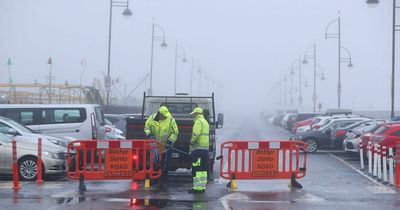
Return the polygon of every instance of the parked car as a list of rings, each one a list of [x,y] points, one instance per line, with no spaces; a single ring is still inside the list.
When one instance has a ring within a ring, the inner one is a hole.
[[[117,128],[112,124],[109,120],[105,119],[106,125],[106,133],[107,139],[120,140],[125,140],[126,138],[123,132]]]
[[[126,128],[127,120],[128,116],[123,115],[109,114],[104,114],[105,119],[109,120],[116,128],[122,131],[125,136],[126,134]]]
[[[335,119],[330,121],[330,122],[319,129],[296,134],[291,137],[290,140],[297,140],[305,142],[307,145],[306,151],[310,153],[316,152],[319,148],[332,148],[332,145],[330,143],[330,136],[333,129],[343,128],[356,122],[363,121],[367,119],[368,118],[338,118],[340,119]]]
[[[374,120],[370,119],[367,120],[353,123],[343,128],[333,129],[331,133],[330,142],[333,148],[334,147],[342,147],[344,139],[347,138],[347,134],[349,133],[349,130],[351,130],[360,126],[374,122]]]
[[[286,114],[280,114],[278,115],[274,118],[273,125],[278,126],[280,126],[280,124],[282,120],[285,115]]]
[[[10,137],[10,138],[14,138],[18,141],[21,139],[31,139],[29,140],[38,142],[39,137],[43,141],[47,140],[51,142],[56,145],[66,147],[69,141],[74,140],[72,139],[64,139],[52,136],[45,135],[38,133],[36,133],[27,127],[20,124],[10,119],[4,117],[0,117],[0,133],[2,133]]]
[[[55,104],[44,105],[40,104],[35,105],[33,104],[23,104],[9,105],[11,104],[3,105],[0,105],[0,115],[11,119],[30,128],[34,131],[59,137],[71,137],[77,139],[106,139],[106,134],[104,116],[101,106],[92,104],[67,104],[63,105],[59,104],[55,105]]]
[[[280,126],[286,129],[288,128],[287,125],[288,127],[288,122],[292,121],[294,116],[296,115],[294,114],[285,114],[280,123]]]
[[[314,117],[319,115],[315,113],[297,113],[299,114],[295,114],[290,117],[287,122],[287,128],[292,134],[293,132],[293,127],[294,127],[296,123],[313,118]]]
[[[19,178],[25,181],[33,181],[37,179],[37,156],[38,152],[37,139],[27,138],[17,138],[17,158]],[[42,149],[43,175],[50,175],[59,174],[65,172],[66,168],[66,148],[61,146],[56,145],[52,142],[45,138],[42,143]],[[1,159],[0,164],[0,174],[6,174],[11,175],[13,172],[12,168],[13,164],[12,155],[12,139],[0,132],[0,155]]]
[[[386,124],[380,127],[370,138],[373,145],[377,143],[382,146],[386,146],[387,148],[391,147],[395,148],[396,144],[400,144],[400,124],[395,123],[397,124]]]
[[[373,121],[371,122],[365,123],[356,128],[349,130],[347,137],[343,142],[343,147],[346,152],[359,152],[359,145],[360,141],[362,143],[362,147],[365,151],[366,148],[371,135],[380,127],[385,123],[381,121]]]

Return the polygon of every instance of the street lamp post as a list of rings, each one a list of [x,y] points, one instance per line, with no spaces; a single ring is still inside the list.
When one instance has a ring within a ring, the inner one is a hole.
[[[295,74],[293,68],[293,66],[290,71],[290,105],[293,106],[293,75]]]
[[[126,17],[130,17],[132,14],[131,10],[129,8],[129,0],[123,1],[116,1],[110,0],[110,6],[109,25],[109,34],[108,53],[108,59],[107,76],[105,79],[106,95],[107,93],[106,104],[109,105],[110,101],[111,83],[110,85],[111,80],[110,71],[111,51],[111,38],[112,32],[111,34],[112,28],[112,8],[115,7],[121,7],[125,8],[125,9],[122,14]]]
[[[325,30],[325,39],[333,38],[337,38],[338,40],[338,81],[337,88],[338,104],[338,108],[341,108],[341,93],[342,89],[341,84],[341,64],[343,61],[342,57],[341,56],[341,51],[343,48],[341,45],[341,20],[339,16],[338,18],[331,21],[327,26]],[[338,24],[338,29],[337,33],[328,33],[328,30],[331,24],[335,23],[333,22],[337,22]],[[350,62],[348,65],[348,67],[353,67],[353,66],[351,62],[351,56],[350,54],[350,58],[345,60],[349,60]],[[346,50],[349,52],[347,49]]]
[[[82,101],[82,93],[83,91],[82,86],[82,82],[83,76],[86,70],[86,60],[84,57],[81,61],[82,70],[80,76],[80,86],[81,90],[79,92],[79,103],[83,102]]]
[[[399,31],[399,25],[396,25],[396,9],[399,9],[400,7],[396,5],[396,0],[391,0],[393,1],[392,22],[392,62],[391,81],[391,117],[394,117],[395,115],[394,107],[395,101],[395,53],[396,35],[396,31]],[[379,4],[380,0],[366,0],[366,2],[369,6],[373,7]]]
[[[8,78],[9,90],[11,94],[12,89],[11,84],[12,86],[11,71],[12,62],[10,57],[7,62],[8,72],[9,80]]]
[[[298,101],[299,99],[299,104],[301,107],[302,103],[302,77],[303,77],[301,69],[301,55],[298,60],[295,60],[292,64],[291,70],[291,74],[295,74],[294,73],[295,68],[293,68],[293,64],[298,62],[298,66],[297,69],[299,72],[299,90],[298,88],[299,92],[299,96]]]
[[[304,56],[303,64],[307,64],[308,62],[307,60],[308,58],[313,59],[313,94],[312,98],[313,104],[313,111],[315,114],[316,110],[316,103],[317,99],[316,84],[317,71],[316,69],[317,65],[316,50],[316,43],[314,39],[314,43],[308,47],[307,47],[305,51]],[[309,53],[307,52],[311,47],[313,48],[313,52],[312,55],[306,53]]]
[[[176,96],[177,90],[177,71],[178,59],[181,58],[182,58],[182,62],[187,62],[185,49],[182,46],[178,45],[177,41],[176,40],[175,51],[175,65],[174,82],[174,93]],[[178,52],[179,49],[183,52],[181,53]]]
[[[52,82],[53,78],[52,73],[52,59],[51,56],[48,60],[47,64],[50,65],[48,80],[49,80],[48,83],[48,101],[50,105],[52,102]]]
[[[154,23],[154,19],[153,18],[152,31],[152,35],[151,48],[151,52],[150,71],[150,85],[148,93],[150,95],[154,94],[153,93],[153,65],[154,47],[154,41],[161,41],[161,45],[159,45],[163,48],[167,48],[167,44],[165,40],[165,32],[163,28],[157,24]],[[162,36],[155,35],[155,28],[157,28],[162,32]]]
[[[287,88],[287,76],[285,75],[283,79],[284,85],[284,105],[287,105],[287,91],[288,93]]]
[[[195,67],[195,63],[197,63],[198,71],[202,68],[201,67],[199,63],[197,62],[196,61],[193,57],[192,60],[191,72],[190,79],[190,95],[192,95],[193,85],[193,75]]]

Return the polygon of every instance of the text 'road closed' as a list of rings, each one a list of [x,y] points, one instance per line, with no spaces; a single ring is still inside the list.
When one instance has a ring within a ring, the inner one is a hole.
[[[125,177],[131,177],[132,175],[132,150],[130,149],[110,149],[106,151],[105,170],[105,176],[108,177],[120,178]]]
[[[278,150],[254,150],[253,153],[253,176],[256,177],[274,177],[278,176]]]

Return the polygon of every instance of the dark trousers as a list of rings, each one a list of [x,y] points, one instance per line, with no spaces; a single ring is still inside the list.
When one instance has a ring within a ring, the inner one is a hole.
[[[169,148],[168,150],[163,152],[162,155],[162,175],[161,177],[162,181],[166,181],[168,180],[169,166],[170,158],[171,154],[171,150]]]
[[[204,181],[204,174],[203,173],[203,177],[199,177],[199,173],[197,172],[202,172],[206,174],[207,174],[209,166],[209,150],[195,150],[191,152],[192,162],[192,168],[193,188],[194,190],[198,190],[199,189],[195,189],[196,184],[199,184],[199,179],[200,179],[204,182],[202,183],[207,182],[207,178],[206,176]],[[205,189],[205,188],[206,187],[202,188]],[[199,160],[200,158],[200,162]]]

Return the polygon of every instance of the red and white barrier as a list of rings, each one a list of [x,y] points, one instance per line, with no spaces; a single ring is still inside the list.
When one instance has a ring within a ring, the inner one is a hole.
[[[13,188],[16,192],[19,188],[20,190],[19,181],[18,167],[17,162],[17,146],[16,141],[14,138],[12,141],[12,150],[13,168]]]
[[[368,144],[367,148],[368,164],[368,174],[372,174],[373,173],[372,166],[372,150],[371,141],[369,141]]]
[[[389,161],[389,183],[390,185],[394,185],[394,170],[393,159],[394,161],[393,156],[394,158],[393,153],[393,148],[389,148],[388,163]]]
[[[387,170],[387,150],[386,146],[382,146],[382,164],[383,174],[383,178],[382,180],[384,184],[387,184],[388,183]]]
[[[42,139],[40,138],[38,138],[38,150],[37,167],[38,167],[37,174],[37,184],[41,184],[43,183],[42,174]]]
[[[360,159],[361,170],[364,170],[364,152],[362,146],[362,142],[360,139],[359,145]]]
[[[395,187],[400,187],[400,144],[396,144],[396,156],[395,158],[396,170]]]
[[[378,163],[377,145],[377,144],[374,145],[373,154],[373,172],[372,177],[377,177],[378,169],[377,167]]]
[[[382,179],[382,160],[381,155],[382,157],[381,150],[382,152],[381,147],[378,143],[377,148],[377,163],[378,161],[377,168],[377,177],[378,181],[381,181]]]

